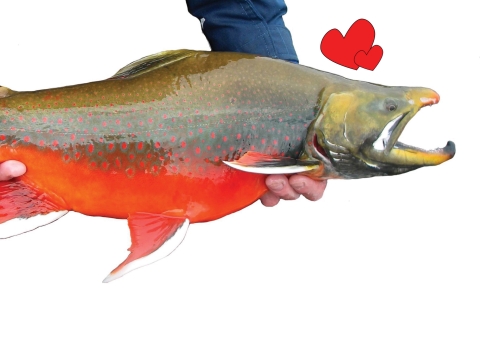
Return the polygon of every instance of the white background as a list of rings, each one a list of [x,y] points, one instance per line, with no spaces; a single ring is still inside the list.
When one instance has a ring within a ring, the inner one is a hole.
[[[423,86],[436,90],[441,96],[440,104],[421,110],[399,140],[426,148],[443,147],[449,139],[457,144],[456,158],[437,167],[425,168],[401,176],[347,181],[330,181],[323,199],[314,203],[303,199],[282,203],[271,210],[257,203],[240,212],[211,223],[192,225],[182,246],[167,259],[134,272],[110,284],[101,284],[102,279],[126,257],[130,239],[126,221],[87,217],[73,213],[44,228],[0,242],[0,349],[279,349],[480,349],[480,242],[478,222],[480,31],[476,10],[465,0],[444,5],[433,1],[323,1],[299,0],[287,2],[289,11],[285,18],[302,64],[356,79],[388,85]],[[135,59],[170,48],[210,49],[197,20],[188,14],[184,1],[107,1],[1,1],[0,84],[16,90],[34,90],[104,79]],[[325,32],[337,27],[344,35],[352,23],[361,17],[369,20],[376,29],[375,43],[383,47],[384,56],[375,71],[347,69],[327,60],[318,49]]]

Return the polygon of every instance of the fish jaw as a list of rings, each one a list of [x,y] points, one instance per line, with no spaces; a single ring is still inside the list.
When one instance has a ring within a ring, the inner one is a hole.
[[[407,93],[408,103],[412,105],[412,109],[408,112],[402,113],[388,123],[377,138],[370,147],[363,149],[364,160],[374,167],[381,167],[390,174],[401,173],[419,168],[425,166],[433,166],[438,165],[452,158],[455,154],[455,145],[452,141],[448,141],[445,147],[427,150],[405,144],[398,141],[401,134],[408,123],[416,114],[421,108],[437,104],[440,100],[440,96],[433,90],[421,88],[410,89]]]
[[[350,91],[334,92],[328,98],[320,111],[319,116],[308,136],[312,139],[310,154],[324,163],[329,177],[342,178],[360,178],[376,176],[401,174],[425,166],[431,166],[440,164],[452,158],[455,154],[455,144],[449,141],[445,147],[432,150],[427,150],[397,142],[407,124],[421,108],[439,103],[440,96],[432,89],[422,88],[388,87],[365,85],[359,85]]]

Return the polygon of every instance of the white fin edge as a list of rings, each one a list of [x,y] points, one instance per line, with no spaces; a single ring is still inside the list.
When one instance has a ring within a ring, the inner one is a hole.
[[[235,162],[222,161],[227,165],[235,169],[246,172],[261,174],[290,174],[304,172],[316,169],[319,165],[294,165],[279,167],[259,167],[245,166]]]
[[[0,225],[0,239],[4,239],[19,235],[36,229],[37,228],[47,225],[59,219],[69,212],[65,210],[63,211],[52,212],[43,215],[41,214],[28,218],[15,218],[5,222]]]
[[[187,231],[190,223],[188,219],[185,219],[184,223],[178,228],[174,235],[155,251],[148,255],[141,258],[135,260],[129,263],[123,267],[118,271],[114,273],[110,273],[103,281],[103,283],[107,283],[117,279],[134,270],[139,268],[153,263],[166,257],[172,253],[182,243],[186,236]]]

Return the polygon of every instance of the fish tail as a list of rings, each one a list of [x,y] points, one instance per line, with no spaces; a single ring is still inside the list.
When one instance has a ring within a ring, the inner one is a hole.
[[[0,239],[11,237],[22,233],[27,232],[50,223],[58,219],[67,213],[66,206],[61,204],[61,200],[53,196],[43,192],[34,186],[23,181],[18,178],[10,181],[0,181]]]

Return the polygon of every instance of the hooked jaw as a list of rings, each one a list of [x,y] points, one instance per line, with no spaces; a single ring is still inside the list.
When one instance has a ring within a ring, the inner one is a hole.
[[[438,103],[440,99],[439,95],[433,90],[421,88],[408,90],[408,102],[412,105],[412,109],[399,115],[388,123],[384,128],[377,139],[373,143],[371,148],[365,152],[368,158],[381,163],[390,165],[394,168],[417,168],[422,166],[437,165],[442,163],[452,158],[455,153],[455,146],[453,142],[449,141],[445,147],[432,150],[425,150],[398,142],[400,136],[406,125],[421,108]]]

